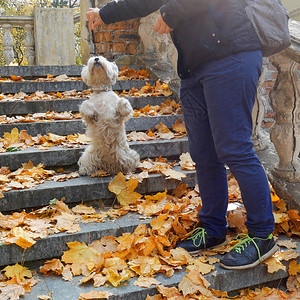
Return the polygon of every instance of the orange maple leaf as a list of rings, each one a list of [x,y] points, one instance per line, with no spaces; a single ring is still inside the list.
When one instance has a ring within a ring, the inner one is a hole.
[[[44,265],[40,267],[40,272],[44,274],[51,272],[55,273],[56,274],[61,275],[63,270],[63,265],[59,259],[51,259],[53,260],[46,261]]]
[[[142,195],[134,191],[138,185],[138,180],[136,179],[131,178],[126,183],[125,177],[122,173],[118,173],[118,175],[109,183],[108,188],[109,190],[117,195],[117,198],[121,205],[126,206],[137,203],[138,200],[141,199]]]

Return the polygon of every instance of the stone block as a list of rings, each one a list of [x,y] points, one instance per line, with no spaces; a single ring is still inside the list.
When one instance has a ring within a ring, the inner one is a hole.
[[[36,8],[34,13],[35,31],[35,39],[36,61],[36,65],[75,65],[75,43],[74,32],[73,9],[65,8]]]

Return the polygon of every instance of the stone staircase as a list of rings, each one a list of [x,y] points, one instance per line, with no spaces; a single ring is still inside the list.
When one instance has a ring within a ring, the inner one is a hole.
[[[0,199],[0,212],[5,213],[26,210],[48,205],[51,200],[65,198],[65,203],[72,205],[84,202],[98,206],[98,210],[112,205],[113,195],[108,189],[108,185],[113,177],[100,177],[93,178],[85,176],[60,182],[48,181],[31,189],[13,190],[4,193],[4,198]],[[61,233],[47,236],[25,251],[21,248],[13,244],[0,246],[0,266],[2,267],[25,261],[25,265],[37,270],[44,260],[61,256],[68,248],[66,242],[76,241],[88,243],[109,235],[119,236],[126,232],[132,232],[140,223],[149,224],[151,220],[147,218],[143,219],[138,215],[131,213],[112,221],[101,223],[80,224],[81,231],[73,234]],[[37,82],[28,80],[47,76],[47,74],[57,75],[80,76],[81,66],[51,67],[41,66],[20,67],[0,67],[0,77],[8,77],[13,74],[20,76],[29,81],[21,82],[1,82],[0,92],[5,94],[22,92],[31,93],[38,91],[51,92],[59,92],[71,90],[81,91],[89,88],[81,81],[47,82]],[[53,169],[62,168],[72,171],[77,170],[77,162],[84,147],[69,148],[53,147],[46,151],[34,147],[21,151],[0,153],[0,166],[7,166],[11,171],[17,169],[30,160],[35,165],[42,163],[45,167]],[[250,286],[263,285],[285,279],[288,275],[286,271],[281,270],[271,275],[263,264],[249,270],[237,271],[225,270],[216,265],[216,271],[205,276],[210,283],[212,288],[224,291],[232,291]],[[51,291],[53,300],[69,300],[78,299],[80,293],[89,291],[93,289],[92,285],[78,285],[77,277],[71,282],[62,281],[61,277],[52,275],[44,276],[37,271],[37,276],[40,281],[24,299],[37,299],[37,295],[48,295]],[[0,115],[15,116],[51,111],[62,112],[67,111],[78,112],[78,106],[86,99],[72,99],[66,100],[59,99],[55,100],[4,102],[0,100]],[[33,136],[50,133],[61,135],[65,135],[85,132],[85,126],[79,118],[74,120],[62,120],[28,123],[0,124],[0,136],[16,127],[19,131],[26,130],[29,135]],[[142,159],[162,156],[176,160],[184,152],[188,152],[187,137],[170,140],[158,140],[143,142],[130,142],[130,147],[138,151]],[[183,115],[165,115],[157,117],[137,117],[130,119],[126,125],[126,131],[145,131],[153,128],[161,122],[170,128]],[[127,285],[122,285],[117,288],[109,287],[97,288],[101,290],[109,290],[115,295],[110,299],[145,299],[147,295],[157,293],[155,286],[148,289],[132,285],[135,280],[129,280]],[[178,180],[168,179],[158,174],[150,174],[149,178],[145,179],[139,185],[136,191],[142,194],[149,194],[161,191],[174,189],[178,184]],[[167,97],[127,97],[134,108],[142,108],[148,104],[155,105],[162,103]],[[155,277],[164,285],[177,285],[185,274],[184,269],[178,271],[170,278],[161,274]],[[145,85],[145,81],[125,80],[117,82],[113,89],[117,91],[128,90],[133,87],[139,88]],[[194,187],[196,182],[195,171],[181,171],[187,175],[182,181],[190,187]],[[151,72],[149,84],[153,84],[157,79],[157,75]],[[127,66],[137,69],[145,69],[146,65]],[[179,101],[175,91],[171,98]]]

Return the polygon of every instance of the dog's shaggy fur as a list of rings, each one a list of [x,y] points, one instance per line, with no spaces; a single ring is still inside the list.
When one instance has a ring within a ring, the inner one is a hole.
[[[84,67],[81,74],[83,81],[88,85],[92,87],[94,91],[90,99],[84,101],[80,107],[81,116],[87,127],[87,134],[92,140],[91,144],[85,150],[78,162],[80,175],[90,175],[100,169],[112,174],[120,172],[128,173],[133,172],[139,163],[140,159],[139,155],[135,150],[130,149],[127,141],[125,129],[125,123],[133,114],[133,110],[128,100],[120,97],[113,91],[111,86],[115,84],[118,74],[118,67],[114,62],[110,62],[102,56],[92,57],[88,60],[87,66]]]

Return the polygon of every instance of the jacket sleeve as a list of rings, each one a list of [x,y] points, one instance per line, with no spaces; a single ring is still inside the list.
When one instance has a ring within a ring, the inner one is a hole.
[[[112,1],[108,3],[101,8],[99,13],[101,18],[105,24],[109,24],[113,23],[132,19],[146,16],[157,10],[164,4],[165,0],[121,0],[117,1]]]
[[[169,27],[174,28],[182,24],[182,21],[192,17],[192,16],[196,16],[201,14],[201,12],[205,11],[209,8],[207,7],[218,1],[206,0],[169,0],[165,5],[161,7],[160,12],[162,17]]]

